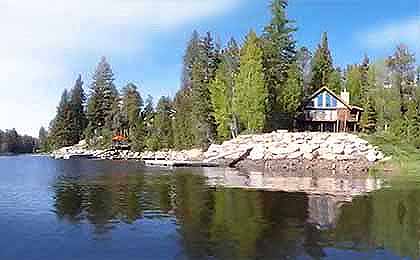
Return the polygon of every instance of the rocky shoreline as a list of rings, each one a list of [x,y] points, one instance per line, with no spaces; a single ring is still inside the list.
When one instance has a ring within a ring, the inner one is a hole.
[[[311,132],[291,133],[284,131],[279,131],[271,133],[256,135],[243,135],[219,145],[213,144],[204,152],[198,149],[182,151],[170,151],[148,152],[139,153],[130,151],[102,150],[91,150],[84,141],[72,147],[66,147],[53,152],[51,156],[56,159],[88,158],[108,160],[166,161],[185,162],[189,161],[194,162],[212,163],[222,166],[229,166],[248,171],[278,172],[301,171],[309,171],[334,173],[355,173],[366,174],[369,167],[382,160],[387,160],[381,151],[356,135],[345,133],[325,133]]]

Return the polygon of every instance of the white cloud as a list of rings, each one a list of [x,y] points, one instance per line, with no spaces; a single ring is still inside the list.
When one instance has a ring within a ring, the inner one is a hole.
[[[367,47],[373,49],[383,49],[392,47],[398,44],[403,43],[407,45],[415,51],[420,51],[420,16],[418,17],[414,17],[401,21],[393,23],[387,24],[374,28],[372,28],[364,32],[358,34],[357,36],[360,42]]]
[[[83,59],[87,56],[116,55],[140,51],[151,34],[171,30],[185,24],[205,18],[215,16],[233,8],[241,0],[75,0],[71,1],[63,0],[52,1],[48,0],[0,0],[0,34],[2,38],[0,45],[0,129],[14,127],[26,133],[35,134],[40,124],[47,124],[53,115],[59,94],[62,90],[53,87],[70,78],[74,72],[69,70],[71,60]]]

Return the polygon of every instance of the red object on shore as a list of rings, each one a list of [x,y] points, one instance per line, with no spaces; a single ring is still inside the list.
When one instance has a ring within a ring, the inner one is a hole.
[[[127,141],[127,140],[124,136],[118,135],[119,136],[114,136],[112,139],[112,141],[122,142],[123,141]]]

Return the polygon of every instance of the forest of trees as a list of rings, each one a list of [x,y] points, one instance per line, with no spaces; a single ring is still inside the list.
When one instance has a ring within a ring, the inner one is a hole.
[[[0,154],[6,154],[10,153],[11,154],[30,153],[34,152],[38,146],[38,140],[30,136],[26,135],[22,136],[18,134],[18,132],[14,129],[4,131],[0,130]]]
[[[271,5],[272,17],[270,23],[265,26],[261,35],[250,29],[242,44],[231,38],[225,46],[216,41],[211,33],[201,35],[194,31],[187,45],[184,57],[181,83],[180,88],[174,97],[161,97],[155,105],[150,95],[144,100],[136,85],[130,83],[121,89],[114,84],[114,73],[106,58],[102,58],[95,71],[88,93],[84,92],[82,79],[79,75],[72,90],[63,92],[55,117],[48,130],[40,129],[40,145],[45,150],[76,144],[85,138],[91,146],[109,146],[112,135],[119,134],[128,136],[134,150],[186,149],[197,147],[206,148],[211,144],[232,138],[241,133],[255,133],[268,132],[278,129],[293,129],[295,120],[301,115],[300,107],[305,98],[323,86],[327,86],[338,94],[344,89],[349,90],[352,104],[365,109],[359,128],[368,133],[380,131],[402,138],[420,147],[420,67],[416,65],[415,57],[405,45],[396,46],[395,52],[386,59],[371,61],[366,54],[360,63],[341,68],[334,65],[327,34],[323,34],[319,45],[313,52],[304,46],[298,46],[293,34],[297,31],[295,23],[286,17],[287,0],[273,0]]]

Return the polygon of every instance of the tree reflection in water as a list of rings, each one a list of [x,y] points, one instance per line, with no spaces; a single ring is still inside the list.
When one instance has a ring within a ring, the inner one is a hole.
[[[101,174],[74,176],[63,174],[54,185],[56,214],[62,220],[73,224],[82,223],[93,224],[95,235],[102,236],[122,223],[139,226],[142,219],[172,219],[180,235],[183,254],[192,259],[207,259],[213,257],[217,259],[278,259],[308,256],[315,258],[320,258],[326,255],[326,248],[334,247],[340,250],[353,250],[360,251],[382,247],[394,251],[403,256],[419,257],[418,245],[420,233],[419,190],[402,192],[396,197],[394,191],[384,190],[373,192],[380,185],[374,180],[346,180],[337,182],[338,194],[326,194],[318,191],[326,186],[320,179],[296,180],[292,183],[308,183],[308,187],[300,185],[294,192],[288,187],[276,190],[277,185],[285,185],[289,180],[272,177],[260,179],[254,176],[252,180],[241,181],[244,176],[229,176],[234,182],[214,178],[214,174],[201,170],[154,171],[150,174],[137,169],[127,169],[123,171],[105,171]],[[240,183],[246,183],[247,187],[242,187]],[[372,192],[369,196],[362,194]],[[260,187],[254,187],[257,182]]]

